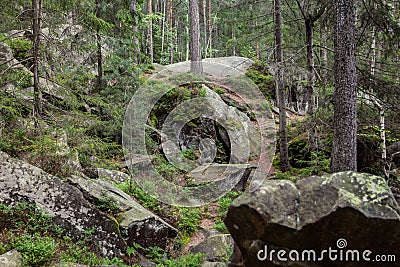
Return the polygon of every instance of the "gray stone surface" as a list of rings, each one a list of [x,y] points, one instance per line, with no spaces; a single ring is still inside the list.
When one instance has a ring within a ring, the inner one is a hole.
[[[42,209],[47,214],[54,217],[54,223],[58,224],[67,229],[67,233],[72,236],[79,237],[85,230],[96,229],[91,237],[94,243],[100,246],[103,254],[109,256],[119,256],[125,248],[125,244],[119,233],[118,226],[104,214],[97,210],[96,207],[87,201],[79,190],[71,185],[65,183],[58,178],[51,175],[38,168],[20,160],[12,158],[3,152],[0,152],[0,203],[12,205],[16,202],[21,201],[35,203],[37,207]]]
[[[222,262],[209,262],[208,261],[204,262],[201,266],[202,267],[227,267],[228,265],[226,263]]]
[[[23,258],[21,254],[16,250],[14,249],[2,255],[0,255],[0,267],[22,267],[23,265]]]
[[[223,164],[214,163],[202,165],[189,172],[190,177],[192,177],[192,182],[195,184],[199,184],[227,179],[237,179],[233,177],[239,177],[237,183],[234,188],[235,191],[243,191],[247,188],[247,183],[252,172],[256,165],[252,163],[242,164]]]
[[[255,191],[251,193],[246,193],[233,201],[225,218],[225,222],[236,243],[239,247],[246,262],[251,266],[288,266],[274,258],[274,263],[257,261],[257,253],[267,245],[271,249],[289,249],[303,250],[312,248],[319,252],[330,247],[337,248],[337,240],[343,238],[347,240],[349,249],[370,250],[378,254],[394,254],[400,246],[400,210],[388,186],[383,178],[371,175],[351,172],[343,172],[320,177],[314,176],[302,179],[295,184],[289,181],[277,180],[267,180]],[[344,266],[342,262],[323,261],[317,264],[304,263],[300,266]],[[360,263],[348,262],[345,266],[361,266]],[[364,262],[362,266],[377,266]],[[290,262],[295,266],[299,266],[300,262]],[[386,263],[386,266],[399,266]]]
[[[130,177],[128,174],[119,171],[113,170],[109,170],[101,168],[97,168],[97,177],[103,180],[108,180],[113,182],[120,183],[124,182],[129,181]]]
[[[76,176],[72,176],[69,180],[72,184],[81,190],[85,197],[91,202],[98,203],[101,198],[108,198],[118,203],[121,213],[117,215],[119,223],[120,232],[126,241],[128,245],[133,245],[133,243],[137,243],[145,247],[156,246],[161,247],[165,247],[166,245],[167,238],[177,236],[177,230],[159,217],[143,207],[131,198],[130,196],[106,181],[98,180],[91,180]]]
[[[233,248],[233,240],[229,234],[223,234],[216,232],[218,233],[212,233],[211,235],[207,236],[205,240],[199,244],[194,247],[190,249],[190,252],[195,254],[200,253],[204,256],[206,261],[213,262],[222,262],[226,261],[230,258],[230,254]]]

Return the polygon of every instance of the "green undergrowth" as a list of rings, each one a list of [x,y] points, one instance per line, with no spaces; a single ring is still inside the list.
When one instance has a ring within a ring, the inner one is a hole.
[[[15,249],[22,254],[25,266],[52,266],[56,264],[62,265],[67,263],[84,264],[91,266],[113,264],[119,266],[126,266],[121,259],[110,259],[102,257],[98,247],[92,243],[91,238],[92,231],[88,230],[82,233],[81,237],[77,240],[70,237],[66,232],[66,230],[53,224],[52,218],[39,210],[32,204],[20,202],[12,206],[0,204],[0,254]]]
[[[23,256],[24,266],[60,266],[74,264],[84,264],[90,266],[110,265],[115,266],[140,266],[135,264],[139,258],[138,251],[157,264],[157,267],[194,267],[201,266],[203,259],[203,254],[194,254],[182,255],[177,258],[171,257],[168,252],[158,247],[154,247],[144,248],[137,244],[126,248],[124,260],[116,258],[106,258],[102,256],[99,247],[91,242],[91,237],[95,229],[88,229],[83,232],[78,240],[69,236],[64,228],[53,224],[53,218],[47,215],[31,204],[23,202],[19,202],[12,206],[0,203],[0,255],[15,248]],[[192,218],[198,218],[199,214],[193,214],[194,209],[182,209],[182,214],[181,227],[190,227],[192,232],[196,226]],[[179,229],[183,232],[183,228]]]
[[[241,192],[232,191],[230,192],[229,192],[218,200],[218,206],[217,211],[219,216],[215,218],[216,225],[215,223],[214,228],[220,232],[224,233],[228,233],[228,230],[222,219],[226,212],[227,212],[231,202],[236,198],[241,195]]]

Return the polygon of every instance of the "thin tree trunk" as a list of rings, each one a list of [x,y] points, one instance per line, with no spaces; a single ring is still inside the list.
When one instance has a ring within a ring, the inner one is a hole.
[[[190,52],[191,60],[190,71],[194,74],[199,75],[203,75],[203,70],[201,54],[200,31],[199,17],[199,13],[198,0],[190,0]]]
[[[211,58],[213,57],[212,52],[212,34],[213,28],[212,13],[212,9],[211,0],[209,0],[208,3],[208,28],[209,34],[208,32],[209,38],[209,40],[207,45],[207,49],[209,52],[209,57]]]
[[[207,34],[207,14],[206,7],[207,3],[206,1],[208,0],[202,0],[202,5],[203,19],[203,23],[204,41],[203,45],[204,49],[204,57],[207,58],[207,41],[208,43]]]
[[[168,0],[168,23],[169,35],[168,33],[169,39],[169,58],[170,64],[173,64],[174,60],[174,34],[173,29],[173,0]]]
[[[234,39],[233,43],[232,52],[233,56],[236,56],[236,46],[235,42],[236,38],[235,33],[235,27],[232,23],[231,33],[231,37],[233,41]]]
[[[100,92],[102,90],[103,86],[103,64],[102,51],[101,40],[100,29],[96,29],[96,44],[97,48],[96,52],[97,62],[97,71],[96,88],[96,92]],[[101,13],[100,4],[98,0],[96,0],[95,5],[96,3],[96,12],[95,14],[97,18],[101,18]]]
[[[321,72],[323,84],[324,88],[327,85],[328,81],[328,70],[327,72],[328,64],[328,56],[327,49],[323,48],[321,48],[321,53],[320,53],[322,61],[322,74]],[[327,47],[328,32],[327,21],[326,8],[325,11],[322,17],[321,22],[321,37],[322,43],[324,47]]]
[[[39,50],[40,46],[41,24],[41,20],[42,0],[32,0],[33,18],[32,22],[33,36],[34,45],[33,48],[33,61],[34,59],[33,65],[34,87],[34,116],[40,117],[42,114],[41,91],[39,85],[39,75],[38,71],[39,65]]]
[[[189,59],[190,43],[190,38],[189,33],[190,35],[189,28],[189,16],[187,13],[186,20],[187,18],[186,29],[186,61],[190,60]]]
[[[373,27],[372,31],[372,35],[371,52],[372,52],[371,61],[370,71],[371,75],[375,75],[376,63],[376,31],[375,27]]]
[[[137,5],[136,0],[132,0],[130,4],[130,13],[134,20],[134,25],[132,26],[133,34],[133,38],[135,46],[135,48],[134,48],[136,53],[135,58],[136,63],[138,64],[140,61],[140,47],[138,35],[139,35],[138,24]]]
[[[281,0],[275,0],[274,8],[275,18],[275,36],[276,52],[275,59],[277,67],[276,75],[275,79],[278,93],[279,117],[280,158],[281,171],[286,172],[290,170],[290,167],[288,153],[287,137],[286,128],[286,112],[285,93],[285,89],[283,85],[283,80],[282,69],[283,61],[282,38],[282,25],[281,4]]]
[[[260,54],[259,43],[257,39],[256,44],[256,57],[259,61],[260,57]],[[255,23],[256,29],[258,26],[258,24],[256,20]]]
[[[149,19],[149,53],[150,61],[152,64],[154,60],[153,43],[153,21],[151,15],[152,17],[152,0],[148,0],[148,14],[150,18]]]
[[[97,58],[97,74],[96,87],[96,91],[99,92],[102,90],[103,80],[103,63],[102,54],[101,37],[99,33],[97,31],[96,36],[96,40],[97,50],[96,54]]]
[[[335,59],[334,73],[335,79],[334,106],[334,120],[333,124],[334,128],[333,144],[331,164],[331,172],[350,171],[357,171],[357,126],[356,95],[357,86],[356,81],[355,35],[356,31],[355,22],[355,0],[339,0],[335,2]]]
[[[163,0],[162,3],[163,14],[162,19],[162,36],[161,51],[164,52],[165,40],[165,29],[166,25],[165,27],[166,21],[166,5],[165,1],[167,0]]]
[[[311,16],[308,16],[305,20],[306,31],[307,63],[307,85],[306,89],[307,103],[307,109],[306,111],[309,119],[308,126],[308,137],[310,145],[310,151],[312,152],[316,151],[317,147],[317,143],[316,134],[315,124],[311,118],[315,111],[315,105],[314,82],[314,60],[313,37],[314,33],[313,26],[313,22]]]
[[[381,146],[380,144],[381,152],[381,158],[383,166],[383,170],[386,176],[388,177],[388,170],[386,169],[387,163],[387,150],[386,141],[385,120],[385,109],[383,105],[381,105],[374,97],[374,102],[377,107],[379,108],[380,114],[380,126],[379,128],[381,140]],[[370,69],[371,76],[375,76],[376,64],[376,31],[375,27],[373,27],[372,34],[371,53],[372,51],[371,62],[371,71]]]

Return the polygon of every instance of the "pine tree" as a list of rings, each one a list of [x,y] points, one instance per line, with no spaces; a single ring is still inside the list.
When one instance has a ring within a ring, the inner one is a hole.
[[[335,76],[334,109],[334,128],[333,145],[331,167],[331,172],[337,172],[350,170],[357,171],[357,122],[356,99],[356,92],[357,86],[356,77],[355,34],[356,30],[355,23],[355,0],[338,0],[335,4],[335,64],[334,68]]]
[[[202,61],[201,56],[200,30],[199,15],[199,8],[197,0],[190,0],[190,55],[191,63],[190,67],[190,71],[194,74],[198,75],[202,75],[203,71]]]

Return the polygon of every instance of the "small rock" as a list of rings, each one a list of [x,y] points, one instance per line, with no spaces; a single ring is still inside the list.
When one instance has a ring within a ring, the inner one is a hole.
[[[227,267],[227,264],[223,262],[209,262],[208,261],[204,262],[201,266],[202,267]]]
[[[2,255],[0,255],[0,267],[21,267],[23,264],[23,258],[21,254],[16,250],[14,249]]]
[[[119,171],[113,170],[108,170],[101,168],[97,168],[97,177],[103,180],[109,180],[113,182],[120,183],[127,181],[131,178],[130,177],[129,175]]]
[[[222,262],[228,260],[232,251],[230,251],[233,246],[233,241],[230,235],[225,234],[215,233],[206,238],[203,242],[190,249],[191,253],[202,253],[207,261],[216,262]]]

